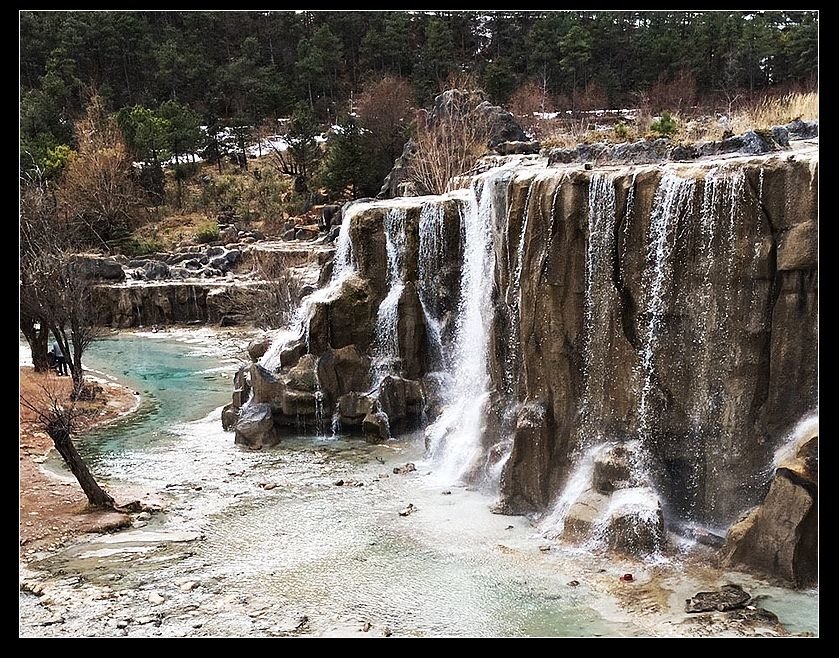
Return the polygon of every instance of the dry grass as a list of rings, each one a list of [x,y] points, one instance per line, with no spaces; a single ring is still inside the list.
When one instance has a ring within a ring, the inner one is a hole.
[[[674,142],[718,141],[728,134],[741,134],[749,130],[759,130],[786,124],[795,119],[818,120],[819,92],[794,92],[779,96],[765,96],[757,101],[733,107],[730,116],[720,116],[696,109],[684,109],[670,113],[678,125],[671,137]],[[583,119],[554,121],[541,126],[542,145],[546,147],[573,147],[581,143],[602,142],[617,143],[634,141],[641,138],[654,138],[659,136],[649,130],[655,118],[650,111],[649,99],[642,97],[639,101],[639,108],[634,121],[620,122],[610,130],[592,130],[590,123]]]
[[[738,134],[750,129],[763,129],[785,124],[795,119],[809,120],[818,120],[819,112],[819,96],[817,91],[808,93],[791,93],[778,97],[765,97],[755,104],[747,106],[735,112],[731,122],[733,133]]]

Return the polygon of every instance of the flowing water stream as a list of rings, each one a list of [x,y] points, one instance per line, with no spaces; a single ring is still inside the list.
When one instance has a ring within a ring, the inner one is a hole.
[[[121,380],[144,393],[139,412],[78,442],[98,478],[113,489],[128,485],[166,508],[142,527],[83,540],[25,566],[21,576],[46,578],[43,597],[20,593],[20,636],[267,636],[297,634],[356,636],[360,634],[410,636],[636,636],[673,634],[663,618],[629,614],[618,606],[619,593],[611,591],[621,572],[632,567],[639,580],[654,578],[661,566],[623,563],[550,546],[526,518],[490,514],[488,496],[450,482],[423,460],[423,441],[416,433],[371,446],[356,438],[291,437],[269,451],[247,451],[237,447],[219,423],[220,405],[229,398],[230,380],[238,365],[229,338],[204,330],[121,335],[94,344],[87,365],[118,375]],[[817,593],[792,593],[762,584],[758,592],[775,598],[792,631],[812,631]],[[418,466],[415,472],[394,475],[393,467],[412,461]],[[411,515],[398,515],[410,503],[417,509]]]

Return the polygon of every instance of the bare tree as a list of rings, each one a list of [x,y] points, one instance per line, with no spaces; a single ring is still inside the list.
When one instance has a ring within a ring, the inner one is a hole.
[[[48,347],[50,328],[42,314],[37,295],[30,277],[31,268],[27,260],[32,255],[32,251],[26,243],[24,231],[21,229],[19,260],[21,266],[19,272],[19,289],[20,305],[19,326],[30,347],[34,370],[39,373],[49,369]],[[32,221],[34,217],[43,217],[55,214],[55,196],[48,188],[48,183],[41,178],[34,178],[21,182],[20,213],[21,226]]]
[[[371,133],[373,141],[391,164],[402,152],[414,114],[414,106],[412,90],[408,81],[400,77],[385,75],[380,79],[367,85],[358,100],[358,112],[360,124]]]
[[[257,257],[255,269],[261,282],[258,286],[243,287],[236,291],[236,308],[251,324],[264,329],[275,329],[289,325],[298,306],[302,295],[304,285],[299,274],[289,262],[287,258],[269,254],[262,257]]]
[[[97,321],[98,305],[95,300],[93,282],[84,270],[84,262],[72,253],[71,227],[50,216],[22,213],[20,226],[21,246],[20,270],[21,292],[21,315],[37,319],[41,326],[48,328],[64,355],[69,358],[68,365],[73,381],[73,398],[86,395],[82,362],[82,356],[93,340],[100,335],[102,330]]]
[[[110,241],[121,237],[131,229],[136,219],[141,195],[137,187],[128,150],[122,133],[113,117],[107,114],[100,97],[94,94],[89,100],[84,116],[76,122],[74,130],[78,149],[69,159],[58,188],[59,212],[81,227],[83,237],[110,251]]]
[[[440,194],[445,193],[449,181],[454,177],[468,172],[486,151],[489,132],[487,116],[476,110],[475,95],[467,93],[458,93],[451,96],[444,115],[432,118],[427,113],[419,117],[415,139],[416,151],[410,162],[411,178],[425,193]]]
[[[72,440],[75,425],[78,418],[83,412],[75,404],[65,407],[60,401],[61,396],[57,390],[51,390],[46,386],[42,386],[40,399],[28,399],[21,396],[20,403],[34,414],[37,421],[51,438],[56,449],[79,483],[92,507],[112,509],[127,511],[127,509],[116,506],[112,497],[100,486],[79,454]]]

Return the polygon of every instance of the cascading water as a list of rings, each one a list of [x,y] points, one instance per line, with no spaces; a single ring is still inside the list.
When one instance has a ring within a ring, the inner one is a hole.
[[[436,306],[435,276],[446,261],[446,251],[447,239],[443,206],[438,203],[426,203],[421,206],[419,222],[418,279],[418,294],[425,318],[429,345],[429,361],[435,370],[445,368],[448,364],[442,342],[442,332],[441,323]]]
[[[508,338],[508,356],[504,371],[504,383],[506,395],[511,396],[515,393],[515,385],[519,369],[519,354],[521,314],[521,280],[524,261],[526,239],[528,230],[531,197],[536,186],[535,179],[529,184],[524,206],[524,216],[520,231],[520,235],[516,252],[516,259],[507,293],[506,302],[509,310],[510,324]]]
[[[589,185],[588,220],[588,236],[585,255],[585,297],[584,320],[583,371],[584,393],[580,404],[582,413],[581,444],[599,443],[603,440],[604,394],[606,387],[605,380],[609,374],[607,333],[602,329],[608,325],[608,317],[613,305],[614,289],[612,281],[613,260],[614,256],[615,188],[613,180],[605,174],[592,174]]]
[[[641,334],[639,414],[639,434],[644,445],[648,447],[652,439],[654,416],[651,404],[655,374],[657,350],[670,297],[669,290],[673,272],[673,253],[677,238],[678,221],[680,217],[689,214],[692,208],[696,184],[693,179],[686,179],[667,172],[661,179],[653,201],[646,254],[646,265],[643,272],[642,283],[644,294]]]
[[[460,479],[474,472],[482,452],[481,445],[482,428],[486,415],[489,378],[487,365],[489,330],[492,314],[493,269],[494,263],[492,235],[493,213],[499,210],[493,199],[496,185],[507,183],[511,174],[504,170],[496,170],[476,178],[463,208],[461,225],[463,252],[460,298],[454,342],[452,363],[453,385],[447,393],[448,403],[438,419],[426,430],[431,458],[438,462],[442,477],[453,480]]]
[[[595,457],[602,448],[602,444],[597,444],[587,449],[580,458],[571,472],[561,493],[553,503],[550,510],[540,521],[539,527],[546,538],[555,539],[562,535],[570,508],[591,485]]]
[[[302,339],[309,348],[308,319],[311,309],[314,303],[328,299],[355,270],[350,232],[351,220],[361,208],[360,204],[353,204],[345,209],[336,245],[331,278],[327,285],[304,298],[294,314],[289,327],[277,330],[272,337],[272,344],[259,361],[260,365],[270,371],[280,368],[280,354],[293,340]]]
[[[384,229],[386,241],[387,269],[387,280],[388,292],[379,307],[373,333],[373,365],[374,383],[378,384],[387,374],[398,374],[399,351],[398,328],[398,304],[404,288],[402,269],[402,261],[405,250],[407,209],[396,207],[388,210],[384,219]]]

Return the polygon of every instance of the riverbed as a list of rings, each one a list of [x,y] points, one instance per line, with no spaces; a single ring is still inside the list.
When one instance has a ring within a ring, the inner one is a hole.
[[[443,480],[425,459],[422,434],[406,434],[381,445],[369,445],[358,437],[297,435],[273,448],[251,452],[234,445],[232,434],[221,429],[220,407],[230,400],[233,373],[245,359],[246,337],[207,329],[124,333],[94,343],[87,359],[88,367],[108,374],[142,393],[143,401],[135,415],[81,439],[78,447],[98,478],[109,487],[130,489],[162,510],[116,534],[89,537],[21,566],[20,637],[143,636],[185,637],[364,636],[614,637],[795,634],[818,635],[818,590],[798,592],[772,586],[744,574],[719,572],[704,566],[709,556],[699,547],[677,542],[671,552],[646,563],[593,554],[546,541],[528,518],[492,514],[493,495]],[[701,622],[683,612],[684,599],[699,591],[728,582],[738,582],[779,618],[784,629],[752,628],[709,618]],[[61,473],[64,465],[50,458],[44,466]],[[631,583],[619,579],[625,572],[634,575]]]

